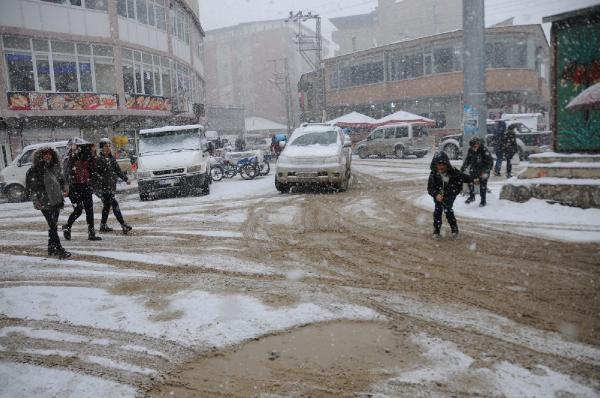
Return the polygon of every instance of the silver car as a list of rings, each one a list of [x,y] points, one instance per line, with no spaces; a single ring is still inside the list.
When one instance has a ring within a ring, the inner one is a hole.
[[[356,151],[360,158],[363,159],[373,156],[385,157],[386,156],[395,156],[401,159],[407,156],[412,155],[422,158],[427,154],[431,147],[427,127],[421,124],[405,123],[399,123],[379,127],[372,131],[366,140],[359,142],[356,147]]]
[[[333,125],[325,124],[303,124],[300,128],[296,129],[290,138],[288,143],[278,158],[275,183],[276,189],[283,193],[288,192],[292,186],[301,185],[331,186],[341,191],[347,191],[351,174],[351,141],[345,137],[341,129]]]

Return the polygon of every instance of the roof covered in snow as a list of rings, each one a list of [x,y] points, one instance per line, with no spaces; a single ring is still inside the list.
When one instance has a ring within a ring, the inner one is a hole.
[[[384,117],[375,122],[380,125],[391,123],[416,122],[435,123],[435,121],[431,119],[405,111],[399,111]]]
[[[245,120],[245,125],[246,131],[250,132],[255,131],[266,131],[275,130],[279,131],[283,130],[287,130],[287,126],[284,125],[271,120],[260,117],[252,116],[254,117],[247,117]]]
[[[184,125],[182,126],[167,126],[159,128],[140,130],[140,134],[159,133],[161,132],[178,131],[195,129],[199,129],[203,130],[205,128],[201,125]]]

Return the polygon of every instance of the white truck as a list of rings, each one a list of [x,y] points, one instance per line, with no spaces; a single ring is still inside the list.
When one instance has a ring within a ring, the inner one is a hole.
[[[67,147],[67,141],[61,141],[59,142],[42,143],[26,146],[20,154],[5,168],[0,171],[0,193],[4,194],[10,202],[20,202],[27,199],[26,184],[26,175],[32,164],[33,156],[34,152],[41,147],[53,147],[58,153],[60,159],[65,154]]]
[[[187,125],[185,126],[169,126],[160,128],[141,130],[139,135],[138,148],[137,171],[138,187],[140,200],[145,201],[164,193],[187,195],[209,195],[211,181],[208,148],[203,125]]]

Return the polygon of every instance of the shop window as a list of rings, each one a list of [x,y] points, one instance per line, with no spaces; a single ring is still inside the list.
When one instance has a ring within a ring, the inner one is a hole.
[[[93,92],[92,69],[91,59],[84,59],[80,58],[78,63],[79,67],[79,72],[81,89],[78,91],[87,92]]]
[[[8,53],[6,56],[7,69],[10,89],[12,91],[34,91],[35,87],[34,80],[32,56],[28,54],[12,53]]]
[[[66,92],[78,92],[77,65],[75,59],[69,59],[66,57],[56,57],[53,62],[55,80],[56,92]]]
[[[114,64],[109,62],[105,60],[95,60],[94,66],[96,83],[96,92],[101,93],[116,93],[115,78],[115,69]]]
[[[37,73],[38,85],[37,91],[51,91],[52,89],[51,79],[50,66],[49,60],[47,55],[43,55],[39,54],[41,55],[36,55],[36,69]]]

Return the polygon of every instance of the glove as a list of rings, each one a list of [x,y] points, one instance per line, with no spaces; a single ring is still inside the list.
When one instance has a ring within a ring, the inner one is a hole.
[[[43,206],[42,202],[36,200],[34,203],[34,208],[37,210],[42,210]]]

